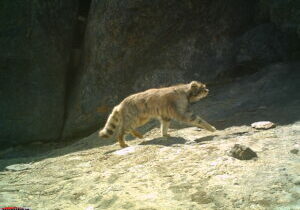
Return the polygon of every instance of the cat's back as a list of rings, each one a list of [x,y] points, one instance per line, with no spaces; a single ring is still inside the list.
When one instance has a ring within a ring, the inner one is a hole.
[[[175,86],[160,88],[155,88],[151,89],[131,95],[124,99],[122,103],[125,105],[126,104],[135,104],[146,103],[149,105],[153,104],[154,105],[165,103],[169,101],[178,100],[185,97],[184,86],[184,85],[176,86]]]

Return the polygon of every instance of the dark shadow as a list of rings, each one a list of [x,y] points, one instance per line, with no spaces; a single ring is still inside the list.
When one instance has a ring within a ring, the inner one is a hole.
[[[66,142],[35,142],[27,144],[19,144],[21,145],[6,147],[8,148],[0,151],[0,171],[4,171],[7,166],[17,164],[24,164],[41,161],[41,160],[60,156],[78,151],[82,151],[94,148],[111,145],[115,144],[117,141],[111,138],[109,139],[103,139],[99,138],[97,132],[87,137],[77,140]],[[107,152],[106,154],[112,153],[118,149]]]
[[[270,121],[275,123],[278,125],[288,125],[300,120],[299,119],[300,113],[300,97],[299,93],[300,89],[300,73],[298,70],[300,66],[298,62],[293,64],[279,64],[273,65],[260,71],[244,77],[234,79],[232,82],[224,84],[221,83],[208,86],[210,90],[210,95],[196,106],[195,112],[212,124],[219,130],[234,126],[250,126],[253,122],[262,121]]]
[[[200,143],[208,141],[212,141],[216,136],[217,138],[217,135],[209,135],[211,136],[207,136],[199,138],[194,140],[196,143]]]
[[[160,138],[155,138],[151,140],[140,143],[139,145],[156,145],[171,146],[177,144],[185,144],[186,142],[187,141],[183,138],[179,137],[158,137]]]
[[[251,131],[253,132],[244,131],[246,132],[238,132],[227,134],[227,135],[223,137],[223,139],[227,139],[236,137],[241,136],[247,136],[251,135],[255,132],[259,132],[255,130]]]
[[[230,135],[238,136],[242,136],[250,132],[245,132],[247,131],[243,132],[239,132],[231,133]]]
[[[291,124],[298,120],[296,116],[300,116],[300,109],[298,108],[300,104],[300,100],[296,101],[296,100],[292,103],[288,103],[282,106],[278,105],[267,105],[265,109],[262,109],[258,106],[250,110],[241,108],[237,108],[235,113],[231,115],[223,115],[219,117],[221,118],[214,120],[215,116],[207,117],[207,119],[212,118],[211,122],[218,130],[222,130],[234,126],[251,126],[252,123],[260,121],[270,121],[278,125],[286,125]],[[244,133],[238,134],[238,133],[234,135],[241,135]]]

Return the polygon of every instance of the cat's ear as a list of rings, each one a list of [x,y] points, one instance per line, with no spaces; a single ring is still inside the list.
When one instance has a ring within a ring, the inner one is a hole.
[[[190,87],[193,91],[193,89],[197,89],[198,85],[198,82],[197,81],[193,81],[190,83]]]

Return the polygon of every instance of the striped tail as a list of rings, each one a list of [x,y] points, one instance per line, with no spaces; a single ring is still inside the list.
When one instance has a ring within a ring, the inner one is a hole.
[[[112,112],[108,118],[108,119],[103,129],[99,132],[99,136],[103,138],[108,138],[112,136],[113,136],[116,131],[116,129],[120,126],[118,126],[120,123],[120,119],[119,110],[118,112],[117,107],[115,107]]]

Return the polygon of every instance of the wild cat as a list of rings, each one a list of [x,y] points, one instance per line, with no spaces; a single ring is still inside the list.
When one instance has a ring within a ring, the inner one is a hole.
[[[151,119],[158,119],[161,123],[161,133],[164,138],[169,136],[167,132],[171,119],[184,122],[194,126],[200,127],[213,132],[216,130],[215,128],[200,117],[190,111],[189,106],[190,104],[199,100],[207,96],[209,91],[204,83],[193,81],[191,83],[172,86],[163,88],[151,89],[131,95],[124,99],[119,105],[115,106],[106,123],[104,128],[99,133],[99,137],[107,138],[114,135],[122,148],[129,146],[124,142],[124,135],[128,133],[139,138],[144,138],[141,134],[134,129],[145,124]]]

